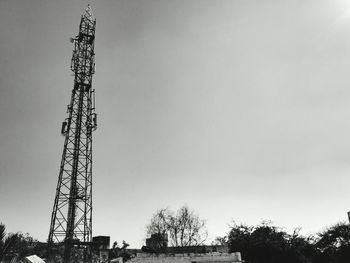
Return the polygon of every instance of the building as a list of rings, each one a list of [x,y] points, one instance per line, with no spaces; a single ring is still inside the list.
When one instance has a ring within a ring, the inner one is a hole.
[[[151,237],[146,239],[146,246],[155,250],[156,251],[161,250],[168,247],[168,237],[166,233],[162,234],[163,233],[154,233],[156,234],[152,234]]]
[[[93,244],[94,250],[109,249],[110,247],[110,236],[96,236],[94,237],[93,238]]]
[[[109,260],[110,246],[110,236],[97,236],[93,237],[93,249],[98,256],[100,260],[100,262],[105,262]]]

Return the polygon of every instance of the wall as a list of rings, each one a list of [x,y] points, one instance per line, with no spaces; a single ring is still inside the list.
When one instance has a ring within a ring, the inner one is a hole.
[[[213,252],[215,253],[196,254],[192,253],[186,254],[172,254],[174,255],[166,254],[158,254],[138,253],[137,256],[129,261],[127,262],[134,263],[225,263],[242,262],[240,252],[232,253],[225,253]]]

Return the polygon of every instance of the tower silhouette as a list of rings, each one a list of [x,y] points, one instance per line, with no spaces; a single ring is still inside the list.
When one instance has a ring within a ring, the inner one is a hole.
[[[93,15],[89,4],[81,19],[79,29],[79,33],[75,38],[71,38],[71,42],[74,43],[74,48],[71,63],[71,69],[74,73],[74,84],[70,102],[67,108],[68,116],[62,124],[61,133],[65,138],[56,192],[52,214],[48,242],[50,247],[57,243],[64,244],[64,261],[68,263],[73,261],[72,252],[75,249],[83,251],[83,261],[88,262],[91,258],[92,224],[92,133],[97,127],[97,116],[95,112],[95,92],[92,88],[92,77],[95,71],[94,54],[94,47],[96,20]]]

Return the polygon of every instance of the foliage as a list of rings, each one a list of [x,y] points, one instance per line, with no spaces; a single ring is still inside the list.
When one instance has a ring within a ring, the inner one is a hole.
[[[217,236],[211,243],[212,246],[227,246],[228,244],[228,237],[226,236],[222,236],[224,237]]]
[[[117,241],[114,242],[112,247],[111,258],[123,257],[123,262],[124,262],[130,259],[132,255],[127,251],[127,247],[129,247],[129,244],[125,241],[123,239],[122,244],[121,248],[120,246],[119,248],[118,243]]]
[[[291,235],[279,228],[270,224],[272,223],[264,222],[262,224],[255,226],[249,226],[242,224],[238,224],[234,223],[229,233],[228,240],[229,247],[231,252],[240,251],[243,259],[244,259],[248,262],[257,263],[276,263],[280,262],[289,263],[302,263],[311,262],[312,259],[315,253],[311,241],[311,237],[307,238],[304,237],[299,234],[299,229],[296,229]]]
[[[8,242],[6,236],[6,232],[5,225],[1,223],[0,224],[0,262],[2,261],[7,252],[8,248]]]
[[[349,262],[350,254],[350,225],[343,223],[339,223],[334,225],[319,233],[317,243],[316,241],[315,246],[319,253],[315,262],[320,263],[342,263]]]
[[[175,213],[166,208],[158,210],[151,219],[150,223],[146,227],[148,235],[156,234],[167,235],[169,239],[171,245],[176,246],[182,246],[180,247],[188,246],[201,245],[206,240],[207,236],[207,232],[204,220],[199,218],[199,216],[195,214],[194,210],[189,209],[187,206],[183,206]]]
[[[17,258],[20,259],[28,255],[32,254],[36,247],[37,247],[38,241],[32,238],[28,233],[24,234],[19,232],[15,233],[10,233],[6,235],[6,229],[4,224],[0,223],[0,262],[5,259]]]

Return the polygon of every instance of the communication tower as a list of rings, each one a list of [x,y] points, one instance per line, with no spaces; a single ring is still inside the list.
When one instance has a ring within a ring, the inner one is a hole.
[[[64,263],[75,262],[72,255],[74,250],[78,250],[83,251],[83,261],[88,263],[91,259],[92,225],[92,133],[97,127],[97,116],[95,112],[95,92],[92,88],[92,77],[95,72],[94,51],[94,46],[96,22],[89,4],[81,19],[79,29],[79,33],[75,38],[71,38],[71,42],[74,43],[74,48],[71,63],[71,69],[74,73],[74,86],[72,91],[70,103],[67,107],[68,116],[62,124],[61,133],[65,138],[54,203],[51,220],[48,242],[51,248],[56,244],[64,244]]]

